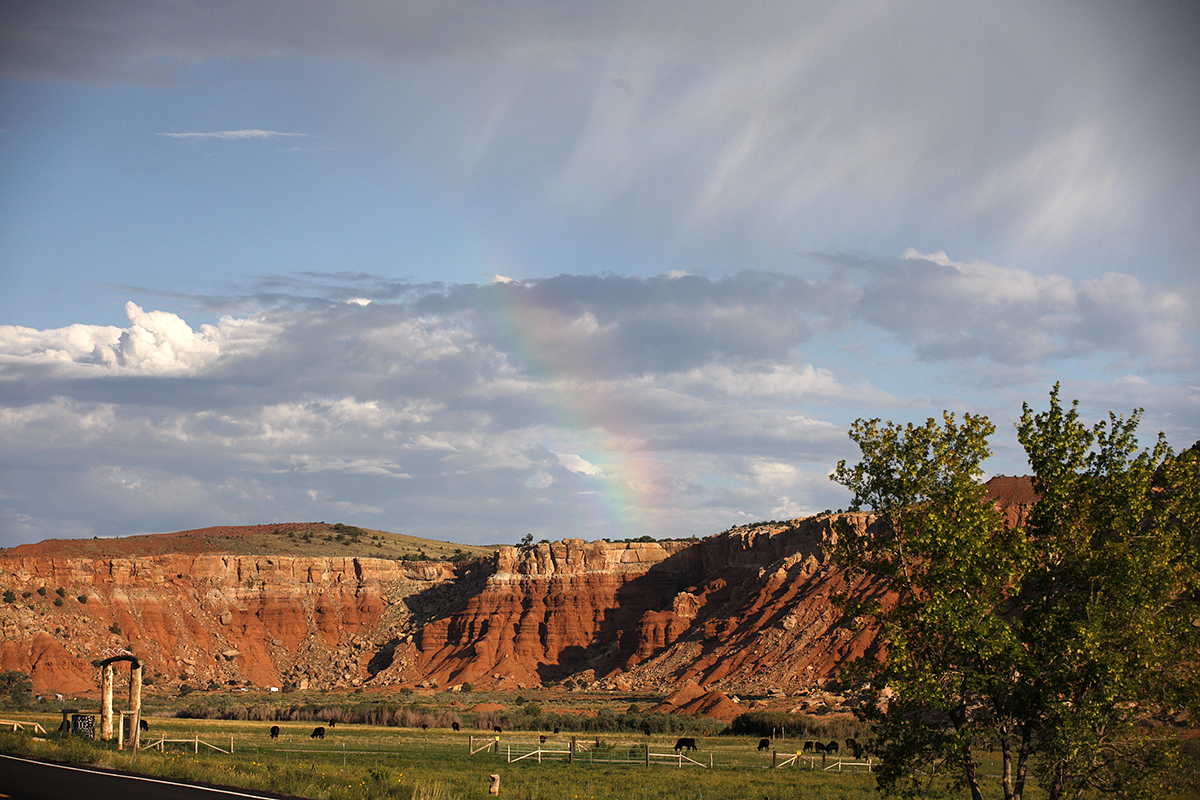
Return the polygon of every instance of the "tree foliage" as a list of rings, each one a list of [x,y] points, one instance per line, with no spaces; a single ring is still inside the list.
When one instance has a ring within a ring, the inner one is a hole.
[[[8,703],[20,707],[29,705],[32,699],[32,682],[30,676],[22,671],[14,670],[6,670],[0,673],[0,696],[6,699]]]
[[[1027,405],[1016,430],[1029,458],[1039,499],[1024,523],[1009,526],[993,504],[983,502],[982,467],[994,427],[985,417],[947,415],[919,426],[858,420],[849,431],[863,454],[858,464],[840,463],[831,477],[854,491],[852,509],[873,508],[876,518],[864,534],[842,523],[833,555],[846,569],[871,576],[883,591],[870,602],[843,598],[847,613],[878,626],[887,651],[884,659],[856,661],[847,677],[866,690],[861,715],[875,724],[874,748],[882,763],[877,776],[882,790],[904,796],[924,796],[945,785],[983,797],[976,749],[985,745],[1001,752],[1003,795],[1010,800],[1022,798],[1031,769],[1052,799],[1092,792],[1130,796],[1161,790],[1155,783],[1174,750],[1172,737],[1147,724],[1187,709],[1196,714],[1200,659],[1197,647],[1197,522],[1200,488],[1195,451],[1175,459],[1161,436],[1153,448],[1139,450],[1135,434],[1141,411],[1086,427],[1074,407],[1063,409],[1055,386],[1046,412],[1034,413]]]

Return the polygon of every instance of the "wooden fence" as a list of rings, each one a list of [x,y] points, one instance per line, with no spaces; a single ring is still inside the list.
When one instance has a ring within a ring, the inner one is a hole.
[[[198,753],[201,745],[216,751],[227,754],[233,754],[234,750],[234,739],[232,735],[230,739],[229,749],[226,750],[221,747],[199,739],[198,735],[190,739],[169,739],[161,737],[156,740],[149,741],[141,745],[141,749],[157,749],[161,752],[165,752],[165,744],[170,743],[192,744],[194,753]]]
[[[681,750],[668,753],[653,752],[649,745],[603,748],[598,739],[594,746],[573,736],[569,742],[548,740],[533,742],[525,740],[511,740],[502,745],[500,736],[486,737],[477,740],[473,735],[469,740],[468,747],[471,755],[487,751],[497,755],[503,754],[509,763],[525,760],[534,760],[540,763],[544,760],[556,760],[569,762],[584,761],[588,763],[633,764],[649,766],[656,764],[680,767],[689,766],[712,768],[713,756],[709,753],[709,763],[705,764]]]

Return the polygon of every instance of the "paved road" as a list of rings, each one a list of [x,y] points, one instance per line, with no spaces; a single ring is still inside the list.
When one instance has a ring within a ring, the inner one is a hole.
[[[179,783],[164,779],[119,774],[87,767],[50,764],[0,754],[0,798],[5,797],[15,800],[70,800],[75,799],[102,800],[237,800],[246,798],[272,800],[281,796],[258,792],[211,788]]]

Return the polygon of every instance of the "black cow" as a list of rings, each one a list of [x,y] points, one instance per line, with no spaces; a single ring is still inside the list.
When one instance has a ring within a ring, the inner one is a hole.
[[[695,739],[691,737],[683,737],[678,739],[673,749],[678,753],[679,752],[687,750],[696,751],[698,750]]]
[[[545,744],[547,740],[547,738],[544,734],[539,736],[540,744]]]
[[[806,741],[803,745],[803,751],[806,752],[814,751],[814,742],[810,741]]]
[[[831,753],[837,753],[839,750],[839,746],[837,740],[832,740],[824,746],[824,751]]]
[[[460,730],[460,723],[458,722],[452,722],[451,726],[453,731],[457,731],[456,732]]]
[[[770,749],[770,740],[766,738],[763,738],[759,741],[757,749],[759,752]]]
[[[148,722],[145,719],[139,718],[139,727],[141,731],[148,732],[149,728]]]
[[[495,733],[501,733],[503,729],[499,726],[494,726],[494,728],[493,729]]]
[[[556,735],[560,734],[560,728],[556,726],[553,730],[553,733]]]
[[[273,740],[278,738],[280,733],[280,728],[276,725],[270,728],[270,738]]]
[[[327,723],[331,729],[332,728],[336,727],[337,722],[334,718],[328,721],[328,723]]]
[[[315,739],[319,739],[323,740],[325,737],[325,727],[319,726],[315,728],[309,738]]]
[[[863,753],[863,747],[853,738],[849,738],[845,740],[845,744],[848,750],[852,752],[855,758],[860,758]]]
[[[426,723],[422,723],[421,727],[423,731],[424,730],[428,730],[428,724]]]

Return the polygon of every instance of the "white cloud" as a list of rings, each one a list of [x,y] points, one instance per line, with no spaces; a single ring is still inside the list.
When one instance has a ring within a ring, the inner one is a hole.
[[[221,355],[223,346],[227,341],[235,352],[269,334],[254,320],[223,320],[220,326],[203,325],[198,333],[173,312],[145,311],[133,302],[127,302],[126,309],[129,327],[74,325],[65,328],[41,331],[15,326],[0,326],[0,375],[5,364],[80,365],[72,371],[78,375],[88,374],[86,367],[147,374],[176,375],[198,372],[212,365]]]
[[[1184,359],[1195,356],[1200,335],[1200,322],[1195,312],[1198,294],[1194,288],[1152,286],[1129,274],[1109,273],[1098,279],[1078,281],[1059,275],[1041,275],[980,261],[958,263],[941,252],[926,256],[910,247],[896,266],[878,265],[863,285],[857,312],[868,321],[894,333],[902,341],[912,344],[921,356],[931,360],[985,358],[1004,364],[1043,362],[1100,354],[1116,359],[1133,359],[1152,369],[1173,369]]]
[[[164,132],[157,135],[170,138],[201,140],[206,139],[228,140],[251,139],[267,139],[283,137],[304,137],[308,134],[289,132],[283,132],[255,129],[235,130],[204,132]]]
[[[0,540],[78,530],[100,535],[281,519],[328,519],[361,512],[360,524],[460,541],[514,541],[526,532],[557,539],[567,529],[596,537],[640,525],[657,535],[705,534],[739,522],[845,506],[843,492],[826,478],[833,462],[854,455],[844,431],[858,415],[918,420],[946,409],[988,412],[1001,427],[1026,400],[1036,403],[1063,371],[1064,391],[1092,398],[1095,414],[1147,405],[1147,424],[1160,425],[1185,445],[1200,437],[1197,422],[1195,303],[1186,287],[1158,287],[1119,273],[1081,281],[911,250],[895,261],[848,260],[835,279],[807,282],[761,272],[714,280],[692,276],[640,279],[568,276],[520,283],[394,291],[385,281],[352,280],[378,287],[366,305],[343,302],[344,288],[327,275],[325,288],[297,287],[307,306],[276,294],[279,307],[194,328],[177,314],[127,305],[127,327],[0,328],[0,465],[6,489],[0,500]],[[997,472],[1020,472],[1016,444],[1003,440]],[[619,516],[613,492],[640,503],[640,524]],[[882,327],[907,346],[859,340],[869,325]],[[817,325],[834,299],[842,324]],[[79,504],[50,502],[62,496],[81,497]]]
[[[559,464],[565,469],[571,472],[587,475],[597,475],[601,473],[602,469],[576,454],[564,453],[554,453]]]

